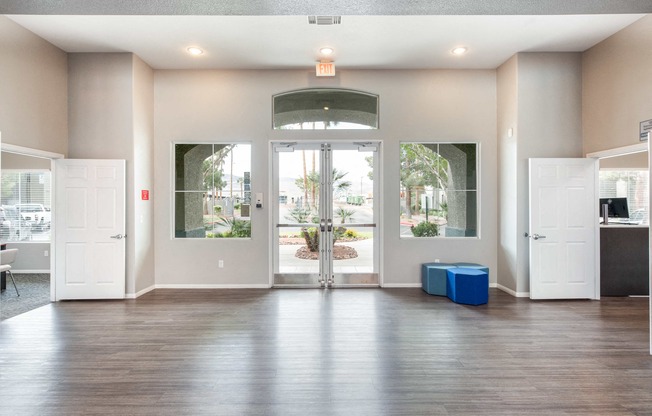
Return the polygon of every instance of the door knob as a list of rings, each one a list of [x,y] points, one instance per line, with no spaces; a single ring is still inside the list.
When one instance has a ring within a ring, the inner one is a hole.
[[[537,233],[530,235],[526,232],[525,234],[524,232],[524,237],[529,238],[527,237],[534,239],[534,240],[545,239],[546,237],[547,236],[536,234]]]
[[[121,239],[126,238],[126,235],[118,234],[114,235],[109,237],[111,238],[120,240]]]

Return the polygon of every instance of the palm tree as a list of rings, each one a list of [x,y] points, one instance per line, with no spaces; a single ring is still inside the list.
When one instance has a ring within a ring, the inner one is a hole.
[[[307,195],[307,190],[310,189],[315,195],[313,198],[313,209],[318,205],[318,199],[316,196],[320,187],[320,176],[318,172],[311,172],[304,177],[296,179],[295,185]],[[345,191],[352,186],[352,182],[342,179],[349,173],[341,171],[336,168],[333,168],[332,175],[334,193],[339,193]]]
[[[345,224],[346,220],[347,219],[353,217],[354,214],[355,216],[355,211],[346,209],[341,207],[340,206],[335,214],[341,218],[341,224]]]

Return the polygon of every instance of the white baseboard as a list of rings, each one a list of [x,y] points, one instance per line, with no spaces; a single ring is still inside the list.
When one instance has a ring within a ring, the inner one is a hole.
[[[154,289],[269,289],[271,286],[268,284],[156,284]]]
[[[264,284],[183,284],[157,284],[146,288],[136,293],[127,293],[124,299],[135,299],[155,289],[268,289],[272,286]],[[515,297],[529,297],[529,292],[516,292],[504,286],[497,283],[490,283],[488,287],[501,290]],[[390,283],[382,285],[383,288],[421,288],[421,283]],[[50,271],[16,271],[16,273],[47,273]]]
[[[529,297],[531,293],[527,292],[517,292],[502,285],[498,284],[497,283],[495,287],[515,297]]]
[[[49,274],[51,270],[47,269],[43,270],[29,269],[26,270],[12,269],[12,273],[17,274]]]
[[[144,289],[134,294],[135,293],[127,293],[125,296],[126,299],[135,299],[155,289],[155,285],[151,285],[151,286]]]
[[[381,286],[384,288],[421,288],[421,283],[385,283]]]

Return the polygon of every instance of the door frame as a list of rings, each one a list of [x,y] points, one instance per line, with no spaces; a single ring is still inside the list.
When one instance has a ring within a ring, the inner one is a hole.
[[[56,301],[56,243],[56,229],[55,225],[56,211],[56,189],[54,179],[51,183],[51,216],[50,239],[50,302]],[[63,159],[65,155],[53,152],[5,143],[0,143],[0,151],[26,156],[42,158],[50,160],[50,167],[51,177],[54,178],[56,174],[55,160],[59,159]]]
[[[608,149],[601,151],[591,152],[586,154],[586,158],[593,158],[598,160],[608,158],[644,152],[648,152],[648,162],[649,178],[652,182],[652,169],[649,168],[652,166],[652,155],[650,151],[650,145],[649,140],[647,141],[631,145]],[[648,295],[649,303],[649,337],[650,355],[652,355],[652,253],[651,251],[649,262],[650,266],[649,283],[649,289],[650,291]],[[652,247],[652,224],[649,224],[649,230],[648,239],[650,243],[650,247]],[[650,223],[650,211],[648,208],[648,223]]]
[[[269,247],[268,264],[269,287],[274,289],[275,245],[276,245],[274,228],[276,223],[275,217],[276,207],[272,205],[279,202],[274,200],[276,182],[274,164],[275,153],[274,146],[282,144],[313,144],[318,145],[322,143],[327,143],[333,145],[341,144],[350,145],[354,145],[360,143],[368,144],[377,146],[375,162],[376,166],[374,172],[374,186],[376,187],[378,195],[374,195],[374,206],[377,214],[374,248],[377,256],[378,280],[378,284],[372,287],[383,287],[383,262],[381,261],[383,257],[384,243],[383,236],[384,194],[382,160],[382,140],[360,139],[304,139],[292,140],[288,139],[282,140],[280,139],[270,140],[268,146],[268,185],[268,191],[270,207],[268,217],[271,231],[269,234],[268,243]]]

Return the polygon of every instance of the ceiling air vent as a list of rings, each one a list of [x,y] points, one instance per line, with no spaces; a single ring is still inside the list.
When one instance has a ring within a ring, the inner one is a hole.
[[[308,16],[308,20],[309,24],[324,25],[336,25],[341,24],[341,16],[319,16],[311,15],[313,16]]]

